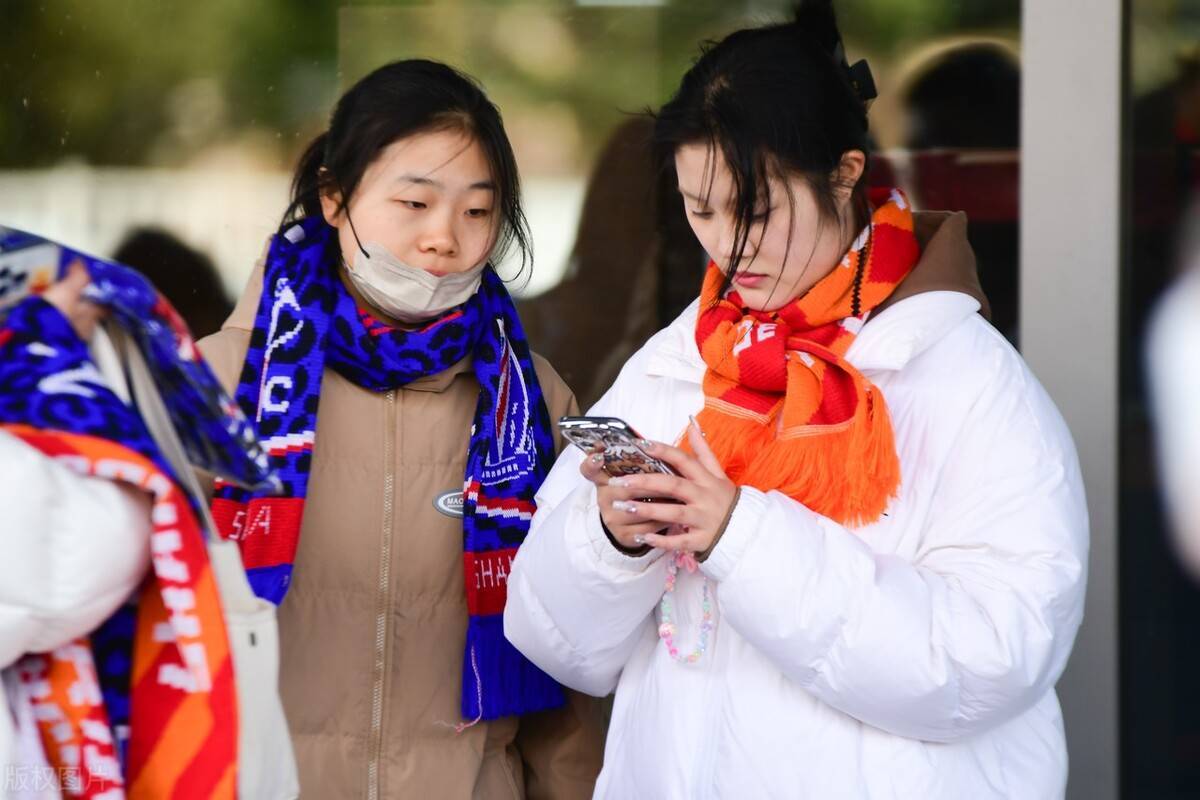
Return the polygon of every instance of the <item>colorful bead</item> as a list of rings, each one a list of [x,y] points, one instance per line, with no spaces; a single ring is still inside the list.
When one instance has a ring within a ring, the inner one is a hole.
[[[683,566],[691,571],[695,571],[694,560],[689,563],[688,554],[677,552],[668,562],[668,575],[666,581],[665,592],[660,603],[661,621],[658,632],[672,659],[681,662],[696,663],[707,649],[709,634],[714,628],[711,607],[709,584],[707,578],[703,578],[702,611],[703,611],[699,637],[696,649],[686,656],[681,656],[674,642],[676,627],[672,621],[670,597],[674,590],[679,567]]]

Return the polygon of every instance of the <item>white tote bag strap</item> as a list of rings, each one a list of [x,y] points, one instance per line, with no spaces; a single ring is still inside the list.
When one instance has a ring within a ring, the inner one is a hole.
[[[288,800],[299,796],[298,776],[291,740],[278,691],[279,647],[275,605],[254,595],[247,579],[237,544],[220,538],[199,483],[142,354],[124,330],[111,325],[109,333],[125,367],[133,401],[159,447],[199,509],[210,559],[219,592],[233,656],[239,709],[238,772],[238,796],[245,799]]]

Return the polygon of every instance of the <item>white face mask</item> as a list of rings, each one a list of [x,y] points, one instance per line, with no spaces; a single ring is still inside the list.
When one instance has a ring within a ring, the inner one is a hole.
[[[351,281],[364,298],[382,312],[404,323],[415,324],[429,320],[467,301],[478,289],[487,260],[466,271],[438,276],[403,263],[385,247],[377,243],[367,242],[356,252],[353,268],[347,270]]]

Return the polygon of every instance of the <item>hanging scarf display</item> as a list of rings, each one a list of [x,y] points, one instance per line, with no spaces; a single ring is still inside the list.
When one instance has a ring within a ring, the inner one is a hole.
[[[91,635],[47,653],[26,655],[15,665],[20,689],[32,707],[46,756],[66,796],[96,798],[235,797],[238,717],[232,657],[216,585],[194,499],[188,496],[135,409],[122,400],[93,363],[91,353],[62,313],[35,294],[79,262],[92,276],[87,297],[105,308],[112,323],[121,326],[140,350],[176,426],[181,430],[187,455],[194,464],[264,491],[279,488],[251,426],[220,388],[173,308],[138,273],[18,231],[0,228],[0,272],[7,281],[0,305],[8,307],[0,327],[0,428],[80,474],[124,482],[147,493],[152,502],[151,572],[131,601]]]

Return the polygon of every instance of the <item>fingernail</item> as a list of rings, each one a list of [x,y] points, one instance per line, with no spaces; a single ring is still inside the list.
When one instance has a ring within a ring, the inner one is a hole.
[[[630,502],[622,501],[614,501],[612,505],[615,510],[627,513],[636,513],[637,509],[636,505]]]
[[[628,484],[628,480],[624,477],[617,477],[615,478],[611,478],[608,483],[611,486],[619,488],[627,488]]]
[[[639,439],[637,443],[642,449],[648,450],[654,448],[654,442],[646,439]]]
[[[689,418],[692,424],[700,434],[703,438],[707,438],[706,434],[700,426],[696,419],[694,415],[689,415]]]
[[[645,544],[645,539],[644,535],[635,535],[634,540],[635,544],[641,545]]]
[[[597,453],[590,456],[591,462],[596,465],[603,465],[603,458],[602,454]]]

